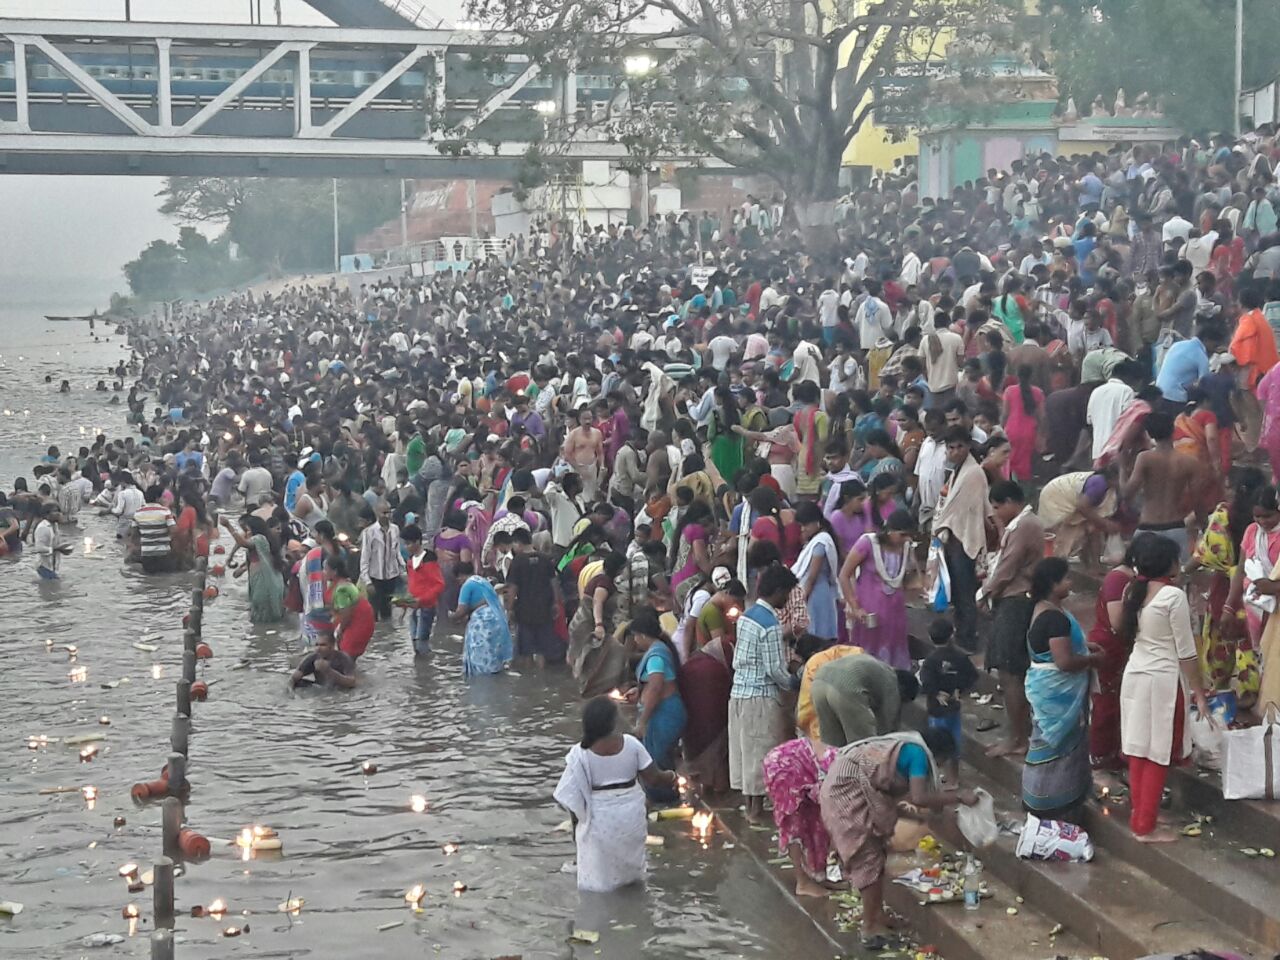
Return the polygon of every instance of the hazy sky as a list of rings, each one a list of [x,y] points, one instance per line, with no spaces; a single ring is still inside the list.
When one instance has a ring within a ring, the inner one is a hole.
[[[86,299],[85,308],[127,286],[119,269],[152,239],[175,236],[178,228],[157,213],[159,179],[136,177],[74,177],[0,176],[0,298],[27,300],[45,290],[74,290]],[[189,22],[248,22],[249,0],[131,0],[134,20]],[[124,0],[0,0],[0,17],[69,18],[123,20]],[[282,0],[283,19],[286,24],[325,24],[329,22],[299,0]],[[450,23],[459,16],[463,0],[427,0],[422,5]],[[274,0],[261,0],[264,21],[274,23]]]

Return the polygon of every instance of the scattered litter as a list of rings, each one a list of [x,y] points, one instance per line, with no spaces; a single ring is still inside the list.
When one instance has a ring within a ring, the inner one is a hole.
[[[157,645],[148,643],[136,642],[131,645],[135,649],[144,652],[155,652],[159,649]]]
[[[90,947],[102,947],[113,946],[125,941],[125,937],[117,934],[99,932],[82,938],[80,942],[83,946]]]
[[[1202,836],[1202,828],[1198,823],[1183,827],[1180,832],[1183,837],[1196,838]]]
[[[1260,855],[1260,851],[1253,848],[1242,848],[1240,851],[1242,855],[1251,858],[1255,858]]]
[[[577,866],[575,862],[571,861],[567,861],[561,865],[559,872],[566,875],[577,875]]]
[[[22,912],[24,908],[23,903],[12,901],[0,901],[0,916],[16,916]]]
[[[388,922],[378,926],[377,930],[380,932],[384,932],[398,927],[403,925],[405,921],[399,920],[397,921]],[[269,631],[270,633],[274,633],[276,631]]]
[[[570,942],[574,942],[593,945],[599,941],[600,937],[599,933],[594,931],[574,929],[569,938]]]
[[[152,633],[142,637],[142,642],[153,643],[159,641],[164,638],[162,633]]]
[[[1018,915],[1019,911],[1017,907],[1010,906],[1006,910],[1006,914],[1011,917]]]
[[[977,697],[977,705],[986,705],[992,702],[993,698],[993,694],[987,693],[989,694],[984,694]]]
[[[569,818],[555,825],[552,832],[572,832],[572,822]]]
[[[682,806],[653,811],[649,815],[649,821],[654,822],[669,820],[691,819],[695,812],[694,808],[690,806]]]
[[[645,844],[648,847],[659,847],[664,846],[665,841],[663,837],[652,835],[646,835]]]

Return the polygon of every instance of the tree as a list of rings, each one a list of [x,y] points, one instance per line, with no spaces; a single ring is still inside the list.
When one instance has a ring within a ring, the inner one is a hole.
[[[1061,97],[1073,97],[1081,109],[1100,95],[1109,107],[1118,89],[1124,88],[1129,103],[1146,90],[1162,105],[1167,116],[1188,131],[1231,131],[1234,112],[1234,4],[1220,0],[1059,0],[1059,14],[1050,18],[1049,47],[1054,70],[1059,76]],[[1273,0],[1245,0],[1244,67],[1245,89],[1265,83],[1280,72],[1280,52],[1273,40],[1280,28],[1280,5]]]
[[[265,272],[278,274],[290,269],[307,270],[323,269],[332,266],[332,180],[324,179],[169,177],[161,191],[161,212],[174,216],[182,223],[225,223],[225,237],[236,243],[243,258]],[[339,180],[340,249],[350,249],[354,238],[398,215],[399,208],[399,181],[380,179]]]
[[[839,188],[839,171],[845,150],[876,107],[882,81],[907,63],[922,77],[927,73],[920,65],[941,60],[948,48],[970,54],[964,69],[982,63],[995,35],[1011,39],[1024,17],[1021,0],[599,0],[469,0],[470,17],[521,37],[521,47],[554,73],[573,63],[577,70],[621,71],[625,58],[647,51],[655,62],[652,71],[632,70],[618,104],[622,116],[610,125],[637,165],[648,164],[673,143],[681,143],[746,171],[768,174],[784,188],[804,221],[817,222],[829,215]],[[976,83],[952,83],[954,90],[975,89]],[[658,30],[637,40],[637,29]]]

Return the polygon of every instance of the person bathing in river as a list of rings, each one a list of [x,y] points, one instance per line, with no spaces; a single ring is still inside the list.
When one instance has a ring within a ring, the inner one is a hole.
[[[356,686],[355,661],[339,649],[335,642],[332,621],[326,612],[316,612],[310,615],[311,625],[315,633],[314,649],[290,675],[290,687],[295,688],[305,683],[348,689]]]

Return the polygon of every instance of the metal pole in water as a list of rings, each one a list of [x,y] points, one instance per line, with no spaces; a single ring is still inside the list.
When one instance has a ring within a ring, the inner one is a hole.
[[[196,676],[196,655],[193,649],[185,649],[183,655],[183,680],[189,683],[194,683]]]
[[[157,928],[173,928],[175,919],[174,886],[174,861],[165,855],[154,864],[154,922]],[[168,956],[173,956],[171,940]]]
[[[176,686],[176,709],[177,713],[191,716],[191,701],[190,694],[191,682],[184,679],[179,681]]]
[[[186,767],[186,757],[183,753],[171,752],[168,758],[168,786],[170,797],[181,797],[187,788]]]
[[[172,931],[167,930],[156,930],[151,937],[151,960],[174,960],[174,944]]]
[[[174,715],[171,728],[171,750],[186,757],[189,753],[190,717],[179,713]]]
[[[162,802],[162,848],[165,857],[176,858],[180,856],[179,835],[182,827],[184,812],[181,800],[174,796],[170,796]]]

